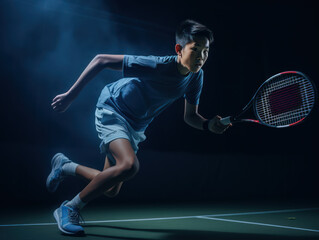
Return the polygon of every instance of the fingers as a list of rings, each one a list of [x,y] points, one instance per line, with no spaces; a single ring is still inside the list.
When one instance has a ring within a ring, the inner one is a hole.
[[[51,101],[54,102],[58,99],[59,95],[58,94],[55,98],[54,96],[54,99]]]
[[[58,101],[53,102],[51,105],[51,107],[54,109],[52,110],[59,111],[63,108],[63,106],[62,101],[56,100]]]
[[[61,106],[57,105],[56,105],[52,107],[54,111],[58,112],[62,112],[63,110],[63,108]]]
[[[54,101],[51,105],[52,109],[57,112],[64,112],[66,110],[65,106],[62,101],[57,98],[56,98],[52,101]]]
[[[57,96],[53,98],[51,105],[52,107],[60,104],[61,99],[61,95],[57,95]]]
[[[51,104],[51,105],[54,111],[60,112],[64,112],[68,107],[69,105],[67,103],[60,101],[58,101]]]
[[[51,105],[52,109],[57,112],[62,112],[66,111],[66,108],[67,110],[69,104],[67,102],[66,98],[66,94],[61,94],[57,95],[57,96],[53,98]]]
[[[232,124],[226,125],[223,124],[219,121],[222,119],[220,115],[219,117],[218,115],[214,117],[211,121],[212,121],[210,130],[215,133],[217,134],[221,134],[225,132],[231,125]]]
[[[51,105],[53,108],[58,106],[62,104],[61,103],[60,101],[55,101],[57,102],[53,102]]]
[[[53,107],[53,110],[60,113],[65,112],[67,108],[63,107]]]

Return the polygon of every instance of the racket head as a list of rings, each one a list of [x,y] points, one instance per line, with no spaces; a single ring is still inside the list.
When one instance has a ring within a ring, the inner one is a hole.
[[[301,123],[308,117],[315,105],[317,97],[317,91],[313,82],[303,73],[296,71],[285,71],[277,74],[271,77],[264,82],[257,91],[254,98],[253,107],[255,115],[261,124],[271,127],[278,128],[290,127]]]

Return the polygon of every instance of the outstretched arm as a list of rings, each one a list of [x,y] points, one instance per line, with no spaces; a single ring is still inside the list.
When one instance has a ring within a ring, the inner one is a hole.
[[[119,55],[99,54],[93,58],[93,59],[85,69],[77,80],[69,90],[65,93],[56,96],[53,100],[51,105],[54,110],[58,112],[62,112],[66,111],[69,106],[70,106],[72,102],[77,96],[88,82],[94,78],[97,74],[105,68],[115,70],[121,70],[123,62],[124,55]]]
[[[213,118],[209,120],[205,118],[198,113],[198,105],[194,105],[187,102],[186,98],[185,100],[184,115],[184,121],[189,125],[197,129],[204,130],[203,126],[205,122],[209,121],[208,124],[208,130],[215,133],[220,134],[222,134],[230,125],[224,126],[226,125],[221,124],[220,121],[221,117],[220,116],[216,116]]]

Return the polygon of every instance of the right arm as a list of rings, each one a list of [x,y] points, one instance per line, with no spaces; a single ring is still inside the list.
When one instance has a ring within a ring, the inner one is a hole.
[[[93,58],[93,59],[85,69],[77,80],[69,90],[65,93],[56,96],[53,100],[51,105],[53,109],[58,112],[64,112],[70,105],[87,83],[91,80],[101,71],[105,68],[115,70],[122,70],[124,55],[119,55],[99,54]]]

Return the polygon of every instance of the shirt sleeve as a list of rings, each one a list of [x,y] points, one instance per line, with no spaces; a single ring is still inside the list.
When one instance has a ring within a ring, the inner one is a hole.
[[[137,77],[141,78],[150,76],[156,72],[155,70],[157,65],[157,58],[154,56],[140,56],[126,55],[124,56],[123,65],[123,77]]]
[[[187,102],[191,104],[197,105],[199,104],[200,96],[202,91],[204,74],[203,70],[199,70],[201,71],[197,74],[197,77],[194,77],[188,86],[184,95],[184,97],[187,101]]]

